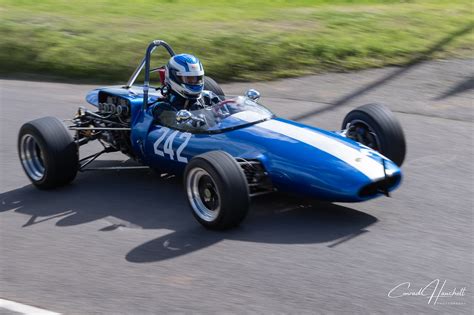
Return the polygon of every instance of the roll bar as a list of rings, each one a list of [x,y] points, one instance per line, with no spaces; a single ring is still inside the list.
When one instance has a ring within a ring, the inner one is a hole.
[[[129,88],[133,85],[139,74],[145,66],[145,75],[143,89],[143,109],[146,109],[148,105],[148,95],[150,75],[150,61],[151,55],[156,48],[161,46],[165,48],[172,57],[175,53],[171,46],[164,41],[160,40],[155,40],[150,43],[146,51],[145,57],[142,60],[138,66],[135,70],[124,88]]]

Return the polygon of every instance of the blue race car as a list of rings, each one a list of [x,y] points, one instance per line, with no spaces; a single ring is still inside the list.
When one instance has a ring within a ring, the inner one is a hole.
[[[218,84],[209,77],[204,77],[204,89],[211,95],[219,97],[217,103],[192,110],[156,110],[155,106],[162,96],[164,86],[150,86],[150,74],[158,73],[163,83],[163,67],[150,68],[151,53],[158,47],[164,47],[172,57],[175,53],[165,41],[156,40],[149,45],[145,56],[125,86],[104,87],[91,91],[85,99],[97,108],[94,112],[81,106],[68,127],[54,117],[44,117],[24,124],[19,132],[18,147],[20,160],[27,175],[34,185],[41,189],[51,189],[71,183],[78,171],[90,170],[90,163],[104,153],[121,151],[144,166],[168,173],[183,174],[185,191],[193,214],[201,224],[210,229],[227,229],[238,225],[246,217],[252,197],[277,191],[335,202],[356,202],[368,200],[381,195],[387,195],[400,184],[402,175],[400,168],[405,156],[405,138],[400,124],[388,108],[377,104],[368,104],[352,110],[345,118],[340,131],[332,132],[276,117],[272,112],[258,103],[259,93],[254,90],[247,91],[245,96],[226,98]],[[96,154],[80,159],[78,149],[92,140],[98,140],[105,148]],[[140,85],[134,84],[141,72],[144,72],[144,82]],[[76,132],[74,137],[68,129]]]

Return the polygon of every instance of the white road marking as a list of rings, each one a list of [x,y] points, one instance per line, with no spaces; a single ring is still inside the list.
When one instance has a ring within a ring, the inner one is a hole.
[[[0,309],[4,309],[15,312],[27,315],[60,315],[60,313],[50,311],[35,307],[23,304],[8,300],[2,299],[0,297]]]
[[[341,160],[355,168],[373,181],[384,177],[383,169],[381,164],[366,155],[362,152],[324,134],[316,131],[272,119],[258,124],[257,126],[279,133],[317,148]]]

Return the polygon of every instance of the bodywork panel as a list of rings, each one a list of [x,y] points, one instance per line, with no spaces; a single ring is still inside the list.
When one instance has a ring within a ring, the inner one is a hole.
[[[163,171],[182,172],[187,164],[194,156],[213,150],[223,150],[237,158],[259,160],[267,171],[274,187],[280,191],[289,192],[325,200],[350,202],[366,200],[379,195],[361,196],[360,192],[362,188],[372,183],[382,180],[387,176],[395,178],[388,190],[393,190],[399,185],[401,178],[401,171],[394,163],[377,152],[339,134],[279,118],[271,119],[235,130],[214,134],[193,134],[164,127],[155,123],[150,108],[145,111],[141,110],[143,98],[138,87],[127,89],[118,86],[91,91],[87,97],[88,102],[97,106],[99,93],[107,93],[126,98],[130,101],[132,114],[132,126],[131,139],[134,152],[142,163]],[[149,94],[149,101],[153,101],[161,96],[158,92]]]

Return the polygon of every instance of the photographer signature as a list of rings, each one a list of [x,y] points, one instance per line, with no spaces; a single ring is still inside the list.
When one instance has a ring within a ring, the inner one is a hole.
[[[410,282],[404,282],[399,284],[393,288],[388,292],[388,298],[399,298],[409,296],[419,296],[428,298],[428,304],[437,305],[445,305],[450,304],[461,305],[466,304],[462,302],[450,301],[437,301],[443,298],[464,297],[466,292],[466,287],[459,288],[446,289],[446,279],[442,283],[439,279],[435,279],[423,287],[413,289]]]

